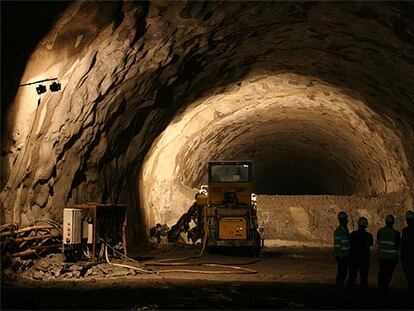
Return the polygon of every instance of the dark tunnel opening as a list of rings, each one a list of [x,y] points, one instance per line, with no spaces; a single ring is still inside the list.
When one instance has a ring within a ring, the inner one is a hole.
[[[273,195],[351,195],[355,193],[355,182],[350,179],[343,170],[343,168],[335,163],[327,163],[329,159],[313,158],[304,154],[297,156],[293,155],[289,158],[281,159],[274,159],[272,162],[255,165],[254,184],[254,192],[258,194]]]
[[[359,176],[353,176],[339,163],[333,161],[329,156],[313,153],[306,149],[302,150],[293,148],[289,150],[280,146],[275,153],[271,152],[263,154],[259,157],[255,157],[254,154],[245,150],[226,153],[226,156],[213,154],[209,160],[245,160],[252,161],[253,165],[253,191],[257,194],[264,195],[351,195],[361,193],[361,187],[359,183]],[[191,183],[191,187],[198,188],[203,184],[208,184],[207,172],[207,166],[203,167],[202,174]]]

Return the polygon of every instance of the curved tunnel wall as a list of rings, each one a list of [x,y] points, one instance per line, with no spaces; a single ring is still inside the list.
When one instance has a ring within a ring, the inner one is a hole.
[[[2,166],[6,183],[1,194],[3,220],[25,222],[38,217],[60,218],[62,209],[68,203],[92,200],[126,202],[130,205],[129,216],[134,227],[131,237],[145,228],[140,213],[137,177],[145,155],[158,135],[165,129],[176,113],[200,98],[208,98],[244,81],[249,74],[272,76],[287,73],[313,78],[333,86],[371,110],[373,121],[366,121],[363,108],[354,110],[369,129],[381,138],[373,145],[355,150],[337,143],[329,148],[331,170],[336,170],[335,152],[347,153],[345,158],[356,165],[379,145],[380,151],[367,166],[360,166],[361,171],[351,165],[339,166],[343,170],[341,188],[326,188],[326,181],[318,188],[331,192],[386,192],[405,188],[412,197],[414,152],[413,139],[414,62],[412,4],[376,3],[370,5],[356,2],[331,5],[326,3],[174,2],[155,1],[150,3],[120,2],[76,2],[69,7],[38,46],[28,62],[21,82],[57,76],[64,87],[60,94],[45,93],[40,102],[32,88],[20,89],[8,110],[7,139],[2,145]],[[316,133],[323,129],[308,118],[304,118]],[[395,150],[386,141],[397,135]],[[374,162],[388,157],[386,161],[375,168]],[[366,177],[357,182],[351,181],[354,176]],[[291,145],[285,155],[291,155],[295,145]],[[322,143],[328,145],[331,140],[328,135]],[[258,139],[259,144],[267,142],[266,138]],[[199,173],[194,184],[203,179]],[[191,178],[183,173],[182,180]],[[316,134],[309,139],[324,136]],[[240,138],[239,144],[247,142]]]
[[[397,133],[386,126],[380,117],[359,100],[348,96],[338,88],[315,79],[294,74],[281,74],[274,76],[258,76],[253,74],[235,86],[230,87],[227,91],[197,101],[175,118],[153,145],[145,160],[140,178],[141,206],[150,213],[149,224],[162,223],[173,224],[192,202],[195,190],[207,182],[207,163],[211,160],[252,160],[254,165],[254,191],[258,194],[289,195],[362,195],[367,197],[396,192],[404,192],[407,187],[407,181],[403,173],[407,166],[402,144]]]

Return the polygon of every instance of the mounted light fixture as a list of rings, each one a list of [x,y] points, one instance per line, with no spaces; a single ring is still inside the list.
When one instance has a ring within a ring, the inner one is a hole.
[[[37,94],[40,95],[46,92],[47,90],[46,86],[41,84],[40,85],[36,87]]]
[[[50,86],[50,91],[55,92],[57,92],[61,90],[61,84],[58,82],[53,82]]]
[[[20,87],[27,86],[35,84],[39,84],[36,88],[36,91],[39,96],[47,91],[46,85],[40,84],[39,83],[50,81],[55,81],[49,87],[50,91],[52,92],[56,92],[61,91],[61,84],[58,80],[58,78],[53,78],[49,79],[45,79],[20,85],[18,86]]]

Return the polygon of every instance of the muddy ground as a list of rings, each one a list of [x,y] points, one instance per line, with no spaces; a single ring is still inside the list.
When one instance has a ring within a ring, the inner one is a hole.
[[[45,258],[31,263],[13,284],[2,284],[2,310],[12,309],[37,310],[86,310],[90,309],[99,310],[216,309],[414,309],[414,304],[406,292],[406,285],[401,266],[398,266],[392,282],[392,288],[388,297],[379,296],[376,289],[377,259],[375,253],[372,259],[370,278],[371,289],[368,294],[362,294],[359,290],[338,292],[333,286],[335,275],[335,262],[330,248],[321,248],[268,246],[263,249],[260,261],[246,265],[254,260],[241,254],[207,254],[202,257],[186,261],[193,264],[208,263],[233,264],[256,270],[258,274],[222,274],[178,273],[140,274],[131,269],[111,266],[106,263],[94,266],[88,266],[84,264],[70,265],[63,263],[60,254],[52,254]],[[200,251],[187,246],[177,248],[167,247],[146,250],[140,259],[144,262],[154,258],[179,258],[195,255]],[[160,271],[173,269],[222,270],[227,272],[228,268],[204,266],[153,267],[142,265],[134,265],[146,269],[151,268]]]

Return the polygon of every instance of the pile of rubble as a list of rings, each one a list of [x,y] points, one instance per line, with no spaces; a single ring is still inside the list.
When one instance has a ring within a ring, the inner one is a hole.
[[[93,282],[99,279],[117,277],[133,276],[137,274],[137,271],[127,268],[111,265],[107,263],[80,262],[74,263],[70,263],[64,262],[62,254],[50,254],[37,260],[16,260],[13,266],[13,271],[20,272],[20,276],[25,279],[49,281],[56,280],[74,280],[79,279],[88,280]],[[111,260],[116,263],[120,263],[122,260]],[[135,262],[133,266],[138,266]]]

